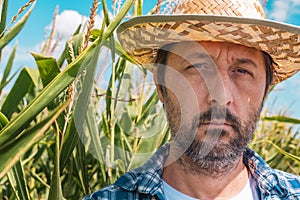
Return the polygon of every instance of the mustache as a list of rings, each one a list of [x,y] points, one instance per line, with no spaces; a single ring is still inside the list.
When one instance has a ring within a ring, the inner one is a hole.
[[[240,119],[235,115],[227,108],[221,107],[213,107],[208,110],[202,113],[197,116],[196,115],[194,121],[198,123],[195,123],[199,125],[202,123],[208,122],[214,120],[224,120],[224,121],[232,126],[234,130],[238,130],[242,127],[242,123]]]

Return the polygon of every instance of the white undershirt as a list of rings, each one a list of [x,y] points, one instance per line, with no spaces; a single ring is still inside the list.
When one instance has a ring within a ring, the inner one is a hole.
[[[259,200],[257,192],[255,188],[255,184],[256,184],[251,175],[250,177],[247,182],[247,183],[241,192],[234,197],[229,200]],[[172,187],[163,180],[163,190],[165,197],[166,200],[198,200],[180,192]]]

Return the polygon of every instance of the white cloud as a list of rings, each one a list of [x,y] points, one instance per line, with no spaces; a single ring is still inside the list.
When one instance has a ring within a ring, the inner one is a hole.
[[[55,28],[55,32],[60,34],[61,35],[69,37],[76,29],[80,24],[85,24],[88,19],[89,18],[80,14],[76,11],[72,10],[64,10],[62,13],[57,15],[56,18]],[[50,31],[52,27],[52,24],[53,22],[46,27],[46,30]]]
[[[286,21],[288,14],[289,11],[290,13],[290,7],[291,3],[289,2],[290,0],[285,1],[279,0],[275,0],[273,4],[273,8],[270,13],[270,18],[276,20],[283,22]]]
[[[82,24],[83,27],[86,28],[88,21],[89,18],[86,16],[82,15],[78,12],[74,10],[64,10],[64,11],[56,16],[55,30],[56,34],[59,34],[60,36],[67,37],[67,38],[71,36],[73,34],[80,24]],[[96,15],[95,20],[95,27],[100,27],[100,24],[103,18],[103,16],[101,15]],[[52,26],[53,21],[45,28],[48,31],[50,31]]]
[[[82,25],[80,31],[83,32],[87,28],[89,17],[82,15],[77,11],[73,10],[65,10],[56,16],[54,37],[51,42],[51,46],[53,46],[56,42],[55,46],[56,46],[53,53],[51,53],[51,56],[58,58],[61,54],[63,50],[65,47],[66,41],[70,39],[70,38],[78,27],[80,25]],[[103,17],[103,16],[102,12],[100,15],[96,15],[95,18],[95,24],[94,28],[99,28],[101,25]],[[46,37],[49,37],[50,32],[51,32],[53,20],[50,24],[45,27]],[[35,45],[35,49],[37,49],[37,52],[41,52],[42,49],[46,40],[44,40],[39,44]]]
[[[61,38],[60,39],[56,46],[55,50],[51,56],[58,58],[62,52],[65,47],[66,42],[75,31],[81,23],[83,27],[87,27],[88,17],[80,14],[79,12],[72,10],[65,10],[57,15],[55,26],[55,35],[52,44],[53,45],[57,37]],[[35,66],[34,58],[30,54],[30,52],[40,53],[45,41],[42,41],[38,44],[34,44],[31,46],[24,46],[20,43],[18,44],[13,69],[15,70],[18,68],[26,66],[33,67]],[[1,63],[2,66],[5,66],[15,44],[9,44],[3,49]],[[103,17],[100,15],[95,16],[95,27],[99,27]],[[52,22],[45,27],[46,37],[48,37],[51,30]],[[0,71],[4,71],[2,68]]]
[[[294,19],[292,18],[296,17],[298,18],[300,6],[300,1],[298,0],[274,0],[269,2],[272,4],[270,10],[267,10],[268,18],[278,21],[285,22],[287,22],[291,20],[293,21]]]
[[[292,0],[292,3],[295,5],[300,5],[300,1],[298,0]]]

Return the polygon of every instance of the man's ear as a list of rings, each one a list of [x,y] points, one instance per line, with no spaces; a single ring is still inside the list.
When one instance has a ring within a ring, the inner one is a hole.
[[[162,88],[160,84],[158,83],[157,76],[157,69],[154,65],[153,72],[153,78],[156,86],[156,90],[158,94],[159,98],[162,103],[164,103],[164,101],[162,93]]]

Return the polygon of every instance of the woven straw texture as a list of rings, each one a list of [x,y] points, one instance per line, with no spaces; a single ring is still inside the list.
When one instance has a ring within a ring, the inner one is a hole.
[[[147,69],[151,70],[155,59],[157,49],[169,43],[184,41],[207,41],[230,42],[256,48],[264,51],[270,54],[278,65],[274,67],[274,79],[273,84],[280,82],[296,73],[300,68],[300,27],[291,26],[284,24],[266,20],[264,13],[258,1],[254,0],[184,0],[177,3],[171,10],[171,15],[166,15],[146,16],[132,19],[122,25],[118,30],[119,39],[124,49],[139,63]]]

